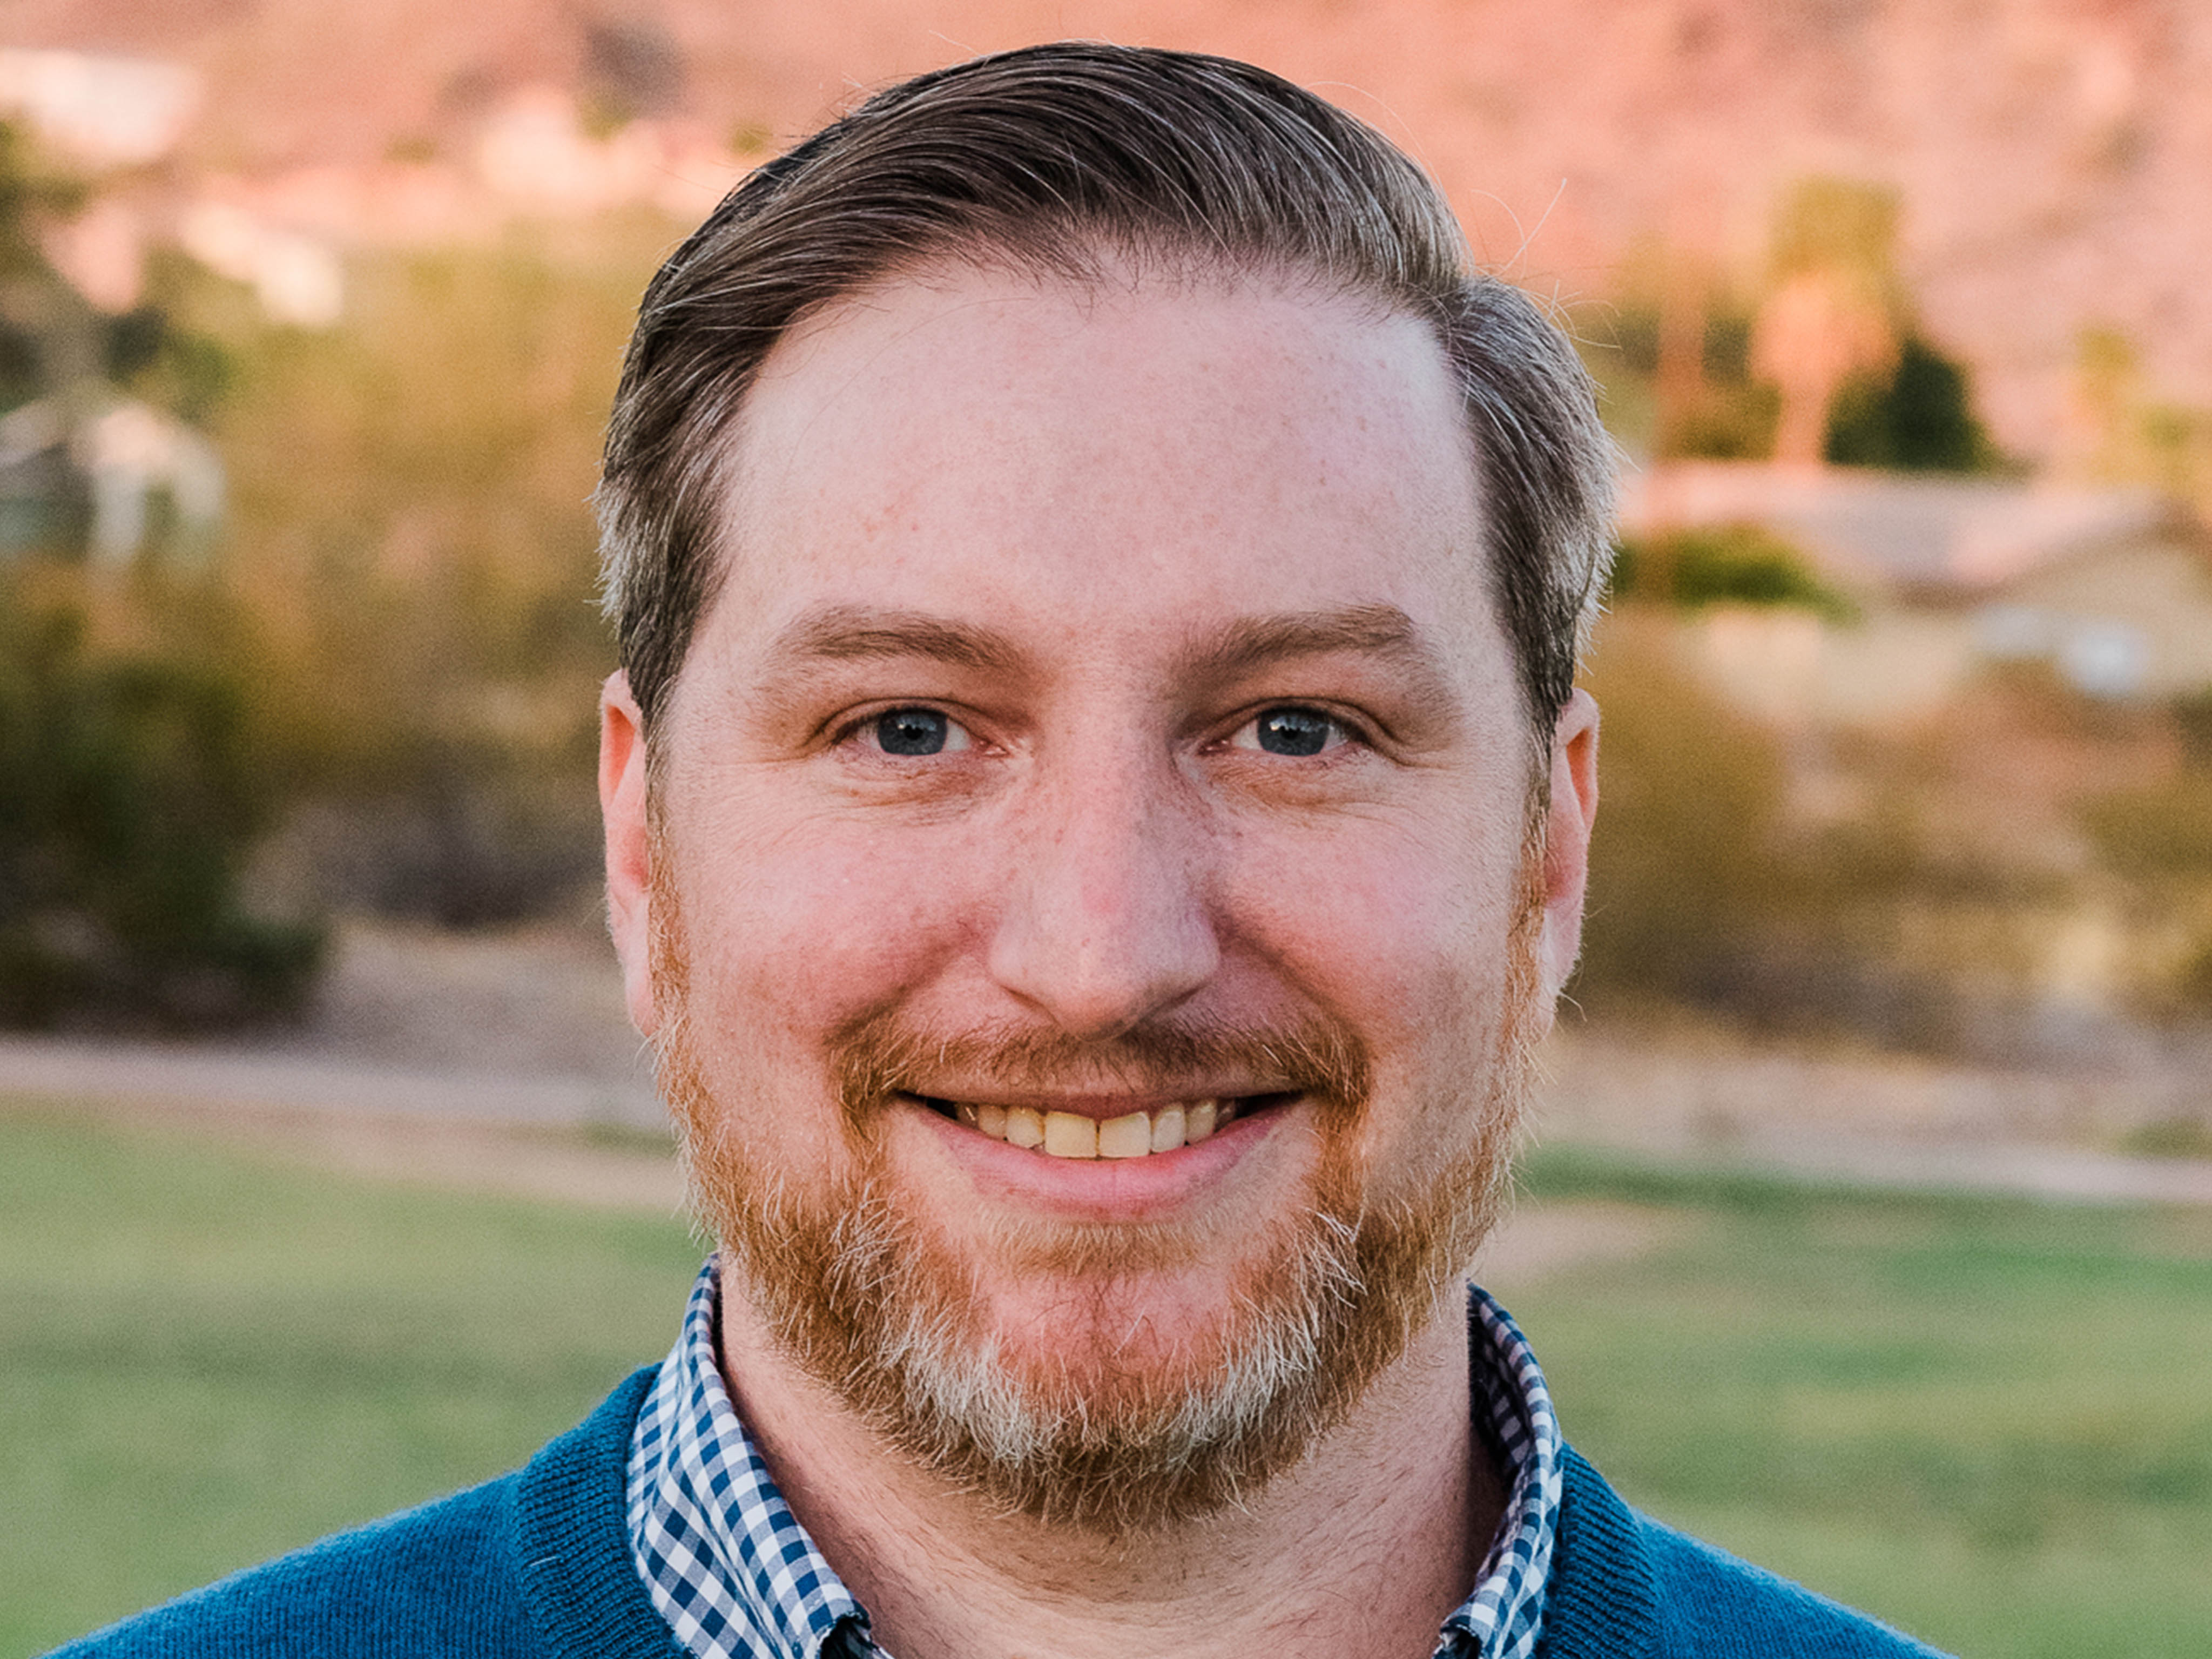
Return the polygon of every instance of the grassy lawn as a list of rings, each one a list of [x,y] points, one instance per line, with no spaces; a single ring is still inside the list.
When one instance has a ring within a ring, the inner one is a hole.
[[[1538,1196],[1623,1199],[1692,1211],[1700,1219],[1661,1253],[1539,1279],[1510,1304],[1544,1361],[1567,1433],[1632,1503],[1967,1656],[2200,1657],[2212,1652],[2212,1214],[1811,1191],[1760,1180],[1658,1174],[1577,1155],[1539,1158],[1528,1182]]]
[[[700,1255],[679,1220],[395,1187],[257,1159],[214,1142],[59,1116],[0,1115],[0,1656],[14,1659],[323,1533],[471,1483],[513,1466],[583,1415],[623,1375],[666,1352]]]
[[[1633,1502],[1969,1656],[2205,1655],[2212,1639],[2212,1216],[1834,1194],[1724,1178],[1662,1176],[1553,1152],[1534,1164],[1528,1185],[1540,1198],[1601,1197],[1685,1212],[1654,1254],[1538,1279],[1509,1297],[1547,1364],[1569,1434]],[[254,1158],[215,1142],[65,1116],[0,1113],[0,1659],[12,1659],[273,1551],[510,1467],[670,1341],[696,1255],[680,1222],[379,1184]]]

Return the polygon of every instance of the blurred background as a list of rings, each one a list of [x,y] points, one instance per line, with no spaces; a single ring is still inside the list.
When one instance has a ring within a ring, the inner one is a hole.
[[[588,491],[635,299],[658,262],[748,168],[888,80],[976,52],[1071,33],[1222,52],[1265,63],[1381,125],[1443,180],[1483,261],[1542,296],[1580,343],[1630,466],[1616,587],[1587,673],[1607,716],[1588,952],[1558,1038],[1522,1208],[1488,1264],[1548,1358],[1571,1433],[1640,1503],[1966,1652],[2212,1652],[2212,8],[2197,0],[0,0],[0,1512],[58,1522],[0,1544],[0,1651],[24,1653],[276,1547],[503,1467],[671,1340],[690,1262],[665,1137],[599,922],[594,690],[611,657],[595,607]]]

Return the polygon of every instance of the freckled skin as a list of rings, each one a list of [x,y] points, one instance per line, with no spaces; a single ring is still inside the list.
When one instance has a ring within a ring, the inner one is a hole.
[[[603,765],[612,915],[635,1019],[649,1034],[659,1021],[647,953],[647,898],[680,912],[689,947],[690,1038],[748,1158],[798,1188],[826,1186],[852,1158],[823,1056],[832,1031],[885,1006],[921,1031],[1024,1027],[1101,1042],[1145,1021],[1188,1017],[1236,1027],[1322,1014],[1358,1035],[1374,1060],[1374,1091],[1353,1151],[1376,1200],[1410,1193],[1467,1139],[1463,1105],[1504,1019],[1528,788],[1525,717],[1478,552],[1481,507],[1443,359],[1423,324],[1349,301],[1254,282],[1084,290],[963,267],[910,277],[831,308],[778,345],[749,401],[733,456],[728,578],[696,635],[657,742],[662,865],[651,867],[638,716],[619,676],[608,685]],[[1297,1109],[1164,1215],[1191,1244],[1115,1283],[1125,1365],[1173,1354],[1219,1322],[1249,1250],[1305,1193],[1322,1152],[1316,1122]],[[994,1272],[1004,1239],[1064,1220],[1059,1200],[981,1182],[943,1120],[917,1109],[889,1115],[880,1145],[902,1198],[975,1273],[988,1328],[1014,1352],[1079,1352],[1099,1340],[1096,1302],[1054,1271]],[[1542,1018],[1574,957],[1589,809],[1595,711],[1578,698],[1559,726],[1537,953]],[[1397,1623],[1432,1635],[1470,1547],[1455,1513],[1433,1574],[1406,1571],[1410,1515],[1338,1484],[1334,1501],[1370,1549],[1429,1601]],[[1465,1454],[1466,1375],[1449,1330],[1410,1355],[1377,1405]],[[1251,654],[1218,648],[1271,617],[1399,617],[1399,643]],[[814,1423],[788,1431],[799,1480],[831,1508],[866,1441]],[[885,753],[880,717],[907,707],[941,711],[951,741],[928,755]],[[1316,754],[1269,752],[1259,717],[1285,706],[1326,716],[1329,738]],[[903,644],[793,651],[813,623],[864,613]],[[1376,1464],[1415,1504],[1466,1506],[1466,1487]],[[893,1583],[871,1595],[943,1644],[984,1614],[940,1626]],[[779,1420],[772,1365],[747,1380],[747,1412]],[[987,649],[912,648],[915,618]],[[730,1352],[745,1338],[742,1297],[726,1314]],[[1372,1595],[1334,1595],[1372,1622]],[[1055,1651],[1085,1650],[1075,1621]]]

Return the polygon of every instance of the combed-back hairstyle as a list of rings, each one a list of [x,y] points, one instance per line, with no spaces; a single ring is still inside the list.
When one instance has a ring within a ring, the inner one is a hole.
[[[764,358],[794,322],[900,270],[948,257],[1012,263],[1079,281],[1097,278],[1115,254],[1200,275],[1260,273],[1313,283],[1428,319],[1456,372],[1484,496],[1490,581],[1511,641],[1534,733],[1547,744],[1599,598],[1609,545],[1613,451],[1596,417],[1593,386],[1569,343],[1519,290],[1473,268],[1462,233],[1437,189],[1406,155],[1364,123],[1271,73],[1215,56],[1062,42],[988,57],[919,76],[881,93],[747,177],[665,264],[645,293],[611,417],[600,490],[605,595],[631,689],[651,735],[727,559],[720,527],[733,422]]]

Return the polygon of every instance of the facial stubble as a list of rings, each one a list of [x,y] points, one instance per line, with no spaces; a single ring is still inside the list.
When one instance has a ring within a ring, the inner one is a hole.
[[[895,1009],[876,1010],[835,1032],[824,1057],[848,1160],[842,1176],[805,1190],[752,1158],[694,1037],[686,936],[665,890],[654,893],[650,925],[659,1085],[680,1125],[694,1206],[720,1245],[720,1266],[786,1356],[910,1462],[1000,1510],[1116,1537],[1159,1531],[1247,1499],[1339,1425],[1420,1331],[1450,1304],[1500,1204],[1531,1064],[1541,884],[1527,858],[1498,1017],[1455,1102],[1423,1113],[1424,1121],[1466,1131],[1407,1195],[1376,1200],[1358,1150],[1374,1075],[1366,1049],[1342,1024],[1315,1018],[1280,1030],[1142,1027],[1101,1046],[1030,1033],[925,1034],[902,1027]],[[1107,1069],[1133,1085],[1206,1074],[1258,1073],[1282,1081],[1316,1109],[1320,1151],[1302,1202],[1243,1248],[1231,1295],[1204,1335],[1132,1359],[1119,1289],[1191,1249],[1193,1241],[1173,1225],[1038,1226],[1000,1237],[997,1259],[963,1261],[899,1192],[881,1127],[922,1065],[959,1061],[997,1079],[1038,1082]],[[1085,1291],[1063,1305],[1072,1328],[1051,1355],[1023,1354],[988,1328],[980,1273],[1043,1271]]]

